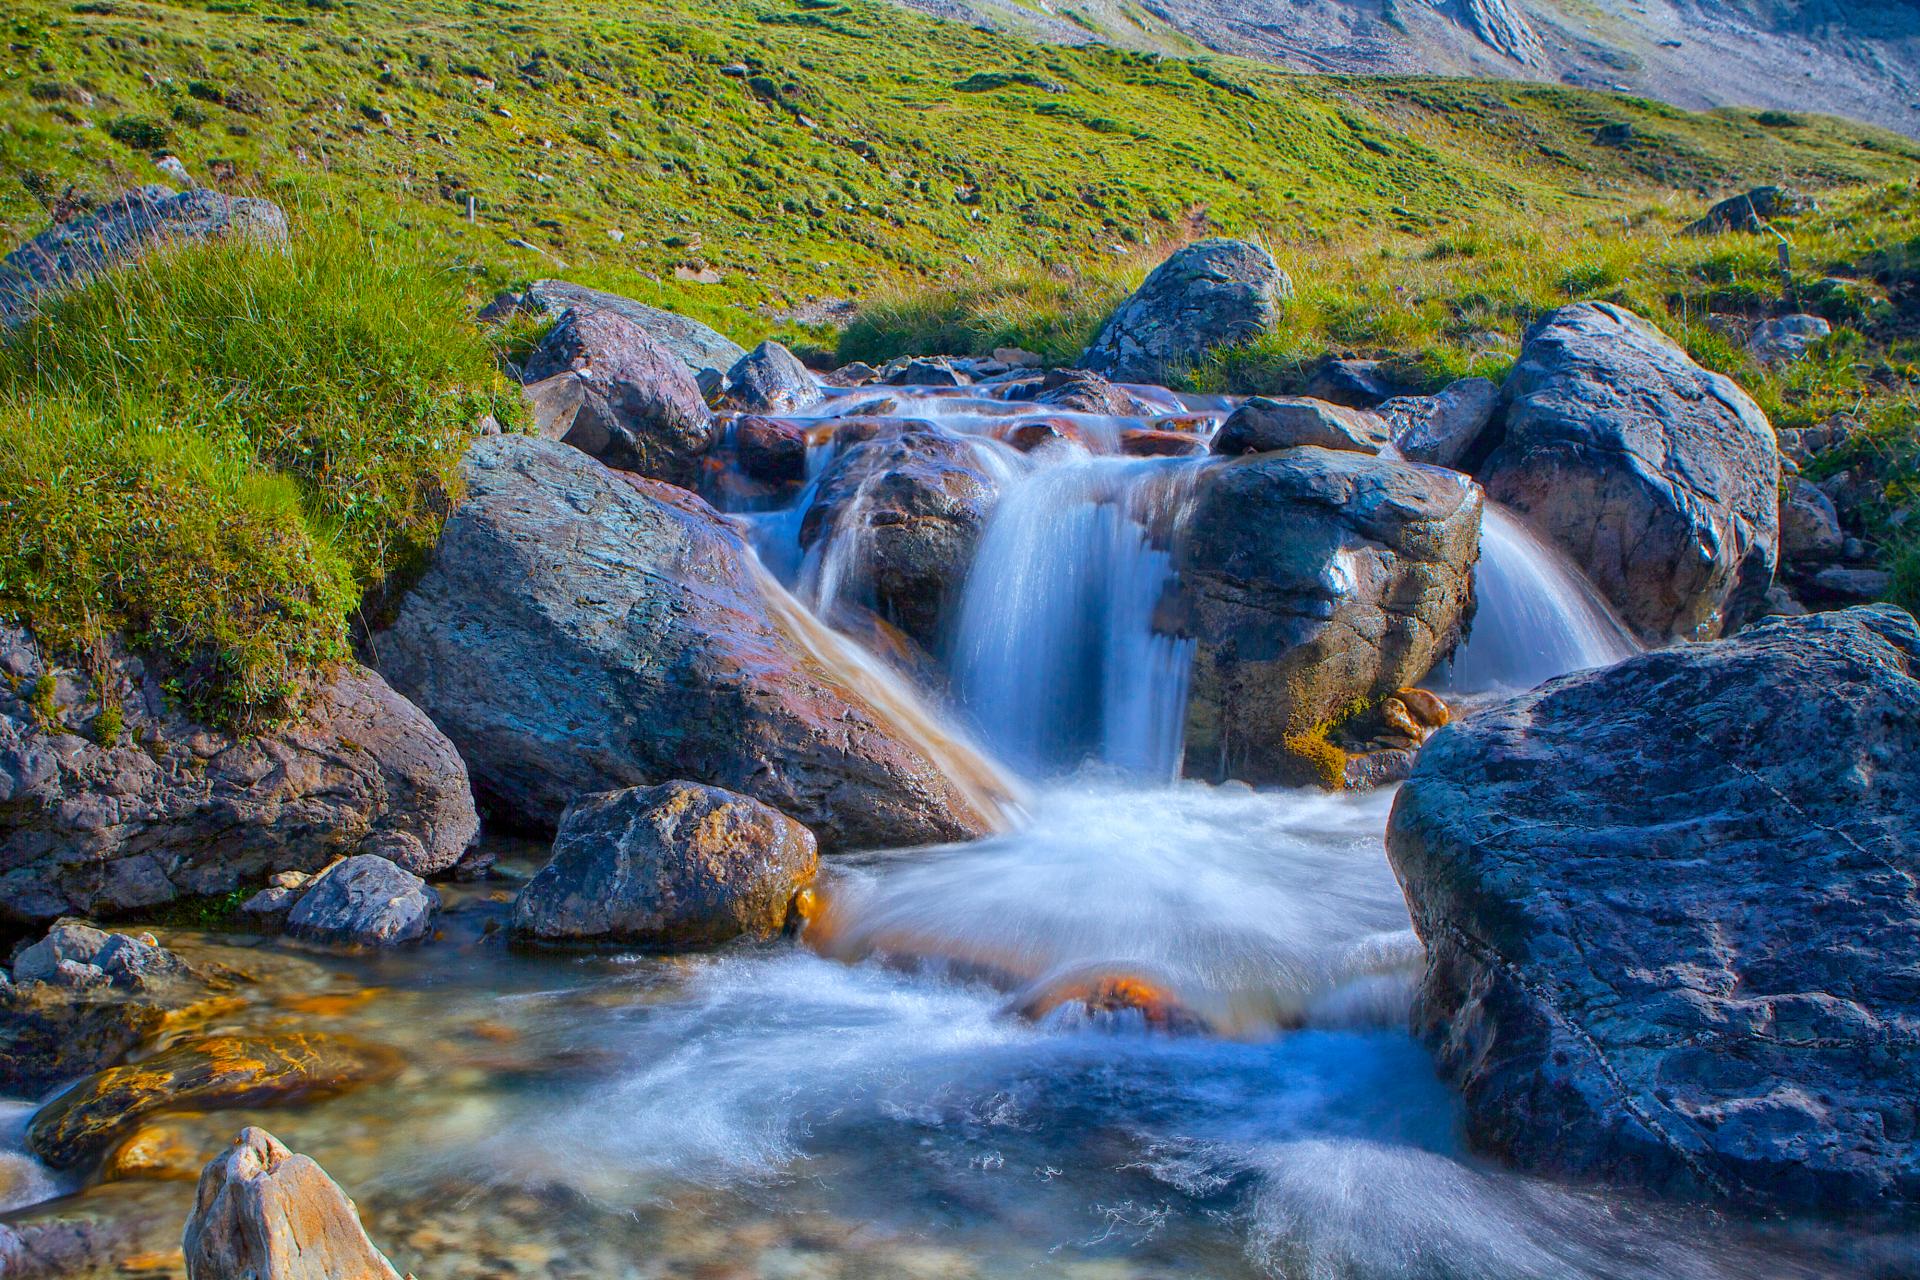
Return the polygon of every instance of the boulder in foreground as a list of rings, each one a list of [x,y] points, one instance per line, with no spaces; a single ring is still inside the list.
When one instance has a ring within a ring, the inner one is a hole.
[[[1387,843],[1429,958],[1414,1018],[1446,1075],[1463,1089],[1475,1144],[1526,1166],[1764,1208],[1887,1206],[1920,1202],[1920,899],[1920,769],[1920,627],[1900,609],[1880,606],[1764,622],[1727,641],[1659,650],[1604,670],[1564,678],[1442,731],[1429,742],[1395,804]]]
[[[783,932],[794,894],[812,880],[819,864],[814,838],[806,828],[760,802],[715,788],[680,781],[583,798],[568,809],[559,827],[551,859],[523,889],[514,905],[513,932],[544,941],[613,941],[666,950],[713,946],[740,937],[764,940]]]
[[[1212,239],[1181,248],[1155,269],[1135,293],[1121,304],[1080,359],[1079,366],[1117,382],[1166,383],[1172,374],[1197,365],[1215,348],[1246,342],[1273,327],[1278,299],[1292,294],[1292,284],[1265,249],[1239,240]]]
[[[185,1231],[183,1245],[189,1280],[399,1280],[398,1273],[366,1236],[353,1203],[314,1160],[293,1153],[262,1128],[243,1129],[230,1149],[209,1163],[201,1174],[194,1209]]]

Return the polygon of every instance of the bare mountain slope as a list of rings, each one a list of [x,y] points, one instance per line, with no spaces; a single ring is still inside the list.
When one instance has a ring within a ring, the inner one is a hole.
[[[1632,91],[1691,108],[1736,105],[1839,114],[1920,135],[1920,4],[1913,0],[901,0],[928,12],[1063,42],[1099,41],[1172,53],[1213,51],[1257,58],[1311,72],[1495,75]]]

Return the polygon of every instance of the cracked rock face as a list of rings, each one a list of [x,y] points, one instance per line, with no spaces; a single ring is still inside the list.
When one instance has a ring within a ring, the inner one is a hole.
[[[1531,526],[1565,551],[1643,638],[1712,639],[1754,615],[1772,581],[1778,554],[1780,460],[1774,431],[1761,409],[1731,380],[1702,368],[1652,324],[1612,304],[1584,303],[1551,312],[1531,329],[1503,393],[1508,407],[1505,440],[1489,462],[1483,479],[1489,496],[1521,513]]]
[[[1920,772],[1920,626],[1894,606],[1876,606],[1758,624],[1732,640],[1660,650],[1605,670],[1563,678],[1441,731],[1427,745],[1394,807],[1387,846],[1429,956],[1414,1023],[1466,1100],[1470,1136],[1477,1146],[1529,1167],[1766,1208],[1886,1206],[1920,1201]]]
[[[1165,383],[1171,374],[1196,365],[1214,348],[1247,341],[1273,326],[1278,298],[1292,295],[1292,284],[1265,249],[1242,241],[1215,239],[1184,247],[1163,262],[1115,312],[1080,360],[1080,366],[1116,382]]]

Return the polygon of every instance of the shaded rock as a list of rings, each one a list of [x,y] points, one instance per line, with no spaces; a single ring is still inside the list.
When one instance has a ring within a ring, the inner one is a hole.
[[[0,1096],[37,1097],[59,1084],[112,1065],[162,1027],[174,1002],[148,992],[130,993],[102,984],[77,991],[44,983],[0,988]]]
[[[1376,454],[1390,441],[1388,421],[1375,414],[1300,397],[1254,397],[1235,409],[1212,439],[1211,452],[1230,457],[1309,445],[1328,449]]]
[[[819,864],[814,838],[804,827],[758,801],[715,788],[680,781],[586,797],[572,804],[559,825],[552,857],[515,899],[512,928],[517,935],[543,940],[604,940],[670,950],[712,946],[740,937],[765,940],[784,931],[794,893],[813,879]]]
[[[891,361],[881,370],[881,380],[889,385],[907,387],[955,387],[967,385],[973,380],[953,360],[942,357],[927,358],[908,358]]]
[[[1484,479],[1489,496],[1519,511],[1536,530],[1565,550],[1629,623],[1645,637],[1711,638],[1751,617],[1772,579],[1778,547],[1780,461],[1772,428],[1758,406],[1729,379],[1701,368],[1657,328],[1611,303],[1584,303],[1551,312],[1531,329],[1505,391],[1508,407],[1505,440],[1488,464]]]
[[[1318,368],[1309,380],[1304,390],[1307,397],[1355,409],[1373,409],[1390,400],[1407,397],[1415,390],[1395,378],[1385,363],[1375,360],[1353,359],[1329,359]]]
[[[0,1224],[0,1275],[9,1280],[48,1280],[113,1270],[116,1262],[125,1257],[135,1229],[129,1224],[101,1219],[60,1219],[21,1223],[11,1226]]]
[[[827,541],[846,554],[847,586],[868,593],[884,615],[920,643],[931,646],[938,640],[941,618],[961,587],[999,492],[998,480],[982,464],[977,444],[938,430],[909,430],[845,448],[822,476],[800,529],[800,545],[810,551]]]
[[[523,306],[555,315],[571,310],[612,313],[642,328],[650,338],[697,376],[704,372],[719,380],[745,353],[744,349],[706,325],[683,316],[610,293],[558,280],[546,279],[534,281],[523,296]]]
[[[1816,485],[1796,477],[1787,483],[1780,507],[1780,534],[1782,559],[1795,565],[1804,565],[1830,562],[1840,557],[1846,540],[1833,503]]]
[[[1215,348],[1246,342],[1273,327],[1278,299],[1292,295],[1292,284],[1265,249],[1239,240],[1213,239],[1179,249],[1151,273],[1137,291],[1121,304],[1077,363],[1114,381],[1165,384],[1175,372],[1196,366]]]
[[[1762,366],[1790,363],[1803,358],[1814,344],[1830,336],[1833,327],[1827,320],[1815,315],[1798,314],[1766,319],[1756,326],[1747,340],[1746,349]]]
[[[416,876],[373,854],[345,859],[324,871],[305,887],[286,920],[286,931],[292,936],[323,943],[375,947],[399,945],[424,939],[440,902],[439,894]]]
[[[1467,378],[1454,382],[1434,396],[1393,397],[1380,405],[1377,412],[1388,422],[1394,447],[1409,461],[1469,471],[1491,450],[1487,437],[1500,400],[1499,387],[1487,378]]]
[[[1799,584],[1806,599],[1819,605],[1829,607],[1882,600],[1892,592],[1894,580],[1890,573],[1878,569],[1832,565],[1821,569]]]
[[[277,929],[282,925],[313,877],[305,872],[282,872],[270,877],[267,886],[242,903],[239,909],[242,917],[264,927]]]
[[[107,270],[136,259],[163,245],[233,238],[283,245],[289,237],[286,215],[276,204],[261,198],[228,196],[210,189],[196,188],[181,192],[156,184],[129,190],[81,217],[47,229],[0,260],[0,327],[21,324],[34,313],[36,300],[62,292]]]
[[[880,375],[878,370],[868,363],[861,361],[856,361],[841,366],[825,376],[825,380],[829,385],[841,387],[860,387],[878,381]]]
[[[757,565],[731,524],[690,493],[606,470],[569,448],[523,437],[504,436],[475,442],[465,464],[466,496],[448,522],[428,569],[374,647],[391,679],[421,702],[459,745],[482,792],[514,823],[551,828],[576,796],[683,777],[752,795],[807,824],[829,849],[929,843],[981,834],[994,822],[990,804],[983,805],[955,757],[899,722],[803,630],[808,620]]]
[[[29,1126],[28,1145],[36,1155],[57,1168],[71,1167],[101,1155],[148,1116],[167,1110],[210,1110],[277,1105],[329,1096],[396,1073],[400,1060],[389,1050],[346,1038],[302,1033],[260,1037],[204,1036],[184,1040],[136,1063],[106,1069],[81,1082],[41,1109]]]
[[[1908,766],[1920,745],[1920,629],[1905,612],[1884,607],[1765,621],[1724,642],[1666,648],[1599,671],[1562,678],[1453,726],[1431,740],[1396,802],[1387,843],[1429,958],[1414,1023],[1466,1099],[1470,1137],[1479,1148],[1551,1173],[1599,1176],[1659,1192],[1726,1199],[1744,1209],[1878,1206],[1920,1200],[1920,1085],[1911,1030],[1920,1020],[1920,908],[1912,889],[1920,863],[1920,773]]]
[[[784,484],[801,482],[806,478],[808,442],[806,429],[798,423],[754,415],[740,418],[734,425],[734,448],[742,471],[750,477],[763,483]]]
[[[1085,369],[1051,369],[1039,378],[1008,386],[1005,396],[1012,400],[1024,400],[1075,412],[1121,417],[1143,417],[1149,411],[1138,399],[1098,374]]]
[[[1767,222],[1773,219],[1805,212],[1818,206],[1811,198],[1791,189],[1775,186],[1763,186],[1722,201],[1711,207],[1704,217],[1685,228],[1686,234],[1703,235],[1731,231],[1755,233],[1763,231]]]
[[[527,362],[528,399],[543,437],[563,441],[614,468],[689,487],[697,483],[701,458],[714,442],[713,418],[693,377],[640,326],[616,313],[580,310],[565,312]]]
[[[725,395],[741,411],[754,414],[790,414],[812,407],[824,398],[818,382],[804,364],[785,346],[766,340],[734,364],[727,375]]]
[[[283,869],[317,869],[340,855],[375,851],[419,874],[451,867],[478,832],[478,821],[462,760],[426,716],[367,668],[345,662],[307,695],[302,713],[280,728],[244,737],[195,723],[173,707],[155,673],[116,650],[101,684],[123,712],[124,730],[104,744],[93,677],[80,671],[46,664],[23,629],[0,626],[0,705],[0,919],[34,924],[71,913],[99,916],[150,908],[179,898],[224,894]],[[56,732],[43,729],[29,700],[43,678],[55,681]]]
[[[1467,613],[1471,570],[1478,554],[1481,493],[1463,477],[1368,455],[1307,447],[1247,457],[1206,470],[1199,479],[1188,527],[1175,552],[1182,584],[1182,628],[1195,642],[1184,764],[1188,776],[1293,784],[1325,779],[1302,765],[1300,739],[1322,732],[1359,701],[1374,702],[1420,680],[1456,643]]]
[[[353,1203],[314,1160],[291,1152],[262,1128],[243,1128],[230,1149],[207,1164],[201,1175],[183,1243],[189,1280],[399,1280],[398,1273],[366,1236]]]

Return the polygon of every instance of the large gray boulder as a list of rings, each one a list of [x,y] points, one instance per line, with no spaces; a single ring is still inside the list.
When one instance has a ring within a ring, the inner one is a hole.
[[[1175,553],[1182,594],[1181,624],[1195,642],[1186,734],[1185,772],[1190,776],[1292,784],[1328,780],[1306,744],[1359,704],[1371,704],[1421,679],[1456,643],[1468,610],[1472,567],[1478,554],[1482,493],[1464,476],[1359,453],[1304,447],[1227,461],[1206,470],[1198,481],[1188,525]]]
[[[374,648],[388,677],[427,710],[458,746],[481,790],[508,820],[550,830],[579,795],[685,778],[749,794],[806,823],[828,848],[894,846],[967,838],[988,831],[995,817],[971,779],[983,763],[917,732],[806,633],[807,620],[757,565],[735,529],[702,500],[669,486],[614,472],[555,442],[505,435],[475,442],[465,463],[466,496],[446,525],[430,565]]]
[[[793,414],[817,405],[824,397],[819,381],[788,348],[776,342],[764,341],[732,366],[727,375],[725,394],[734,407],[745,413],[770,415]]]
[[[642,327],[616,313],[576,310],[564,313],[525,365],[528,399],[542,435],[569,444],[613,467],[690,488],[698,483],[703,458],[717,437],[711,414],[692,375]]]
[[[288,915],[284,926],[289,935],[310,941],[356,947],[390,947],[418,941],[426,936],[441,898],[417,876],[376,855],[361,855],[341,861],[311,880]]]
[[[1505,440],[1486,466],[1487,495],[1519,511],[1532,527],[1566,551],[1630,624],[1646,638],[1711,639],[1754,615],[1770,585],[1777,560],[1780,461],[1773,429],[1759,407],[1733,381],[1700,367],[1653,325],[1610,303],[1583,303],[1550,313],[1531,329],[1505,389],[1507,411]]]
[[[1528,1166],[1760,1208],[1882,1206],[1920,1201],[1920,898],[1920,770],[1920,627],[1902,610],[1880,606],[1759,623],[1732,640],[1664,649],[1600,671],[1563,678],[1445,729],[1428,743],[1395,805],[1387,843],[1429,958],[1414,1022],[1466,1099],[1471,1137],[1481,1147]]]
[[[185,1229],[183,1247],[189,1280],[399,1280],[399,1274],[367,1237],[353,1203],[314,1160],[293,1153],[262,1128],[244,1128],[227,1151],[207,1164],[199,1179],[194,1208]]]
[[[121,652],[111,654],[100,677],[46,661],[24,629],[0,628],[0,920],[34,924],[70,914],[110,917],[183,898],[224,894],[283,870],[316,870],[343,854],[376,853],[423,875],[450,867],[478,834],[478,822],[465,767],[446,736],[377,674],[352,662],[342,663],[309,693],[298,716],[278,727],[245,736],[196,723],[173,705],[155,672]],[[101,692],[120,713],[121,726],[102,710]]]
[[[1292,295],[1292,284],[1265,249],[1242,241],[1214,238],[1178,250],[1151,273],[1137,291],[1121,304],[1077,363],[1116,382],[1163,383],[1179,371],[1196,366],[1215,348],[1243,343],[1273,327],[1278,299]]]
[[[84,215],[49,228],[0,260],[0,328],[20,324],[34,313],[37,301],[75,286],[111,268],[130,262],[164,245],[233,238],[283,245],[289,238],[285,213],[271,201],[253,197],[232,197],[202,187],[180,192],[154,183],[128,191]]]
[[[821,478],[801,525],[801,547],[812,550],[832,541],[850,554],[843,589],[850,589],[856,602],[867,596],[880,613],[925,647],[936,646],[947,610],[958,594],[999,494],[998,479],[982,465],[977,450],[988,447],[938,430],[914,430],[877,437],[842,451]]]
[[[582,798],[571,805],[559,825],[551,859],[522,890],[514,905],[512,929],[520,936],[546,941],[611,941],[664,950],[710,947],[737,938],[768,939],[784,931],[795,893],[813,879],[819,865],[814,836],[800,824],[754,799],[694,783],[672,782]]]
[[[709,376],[715,384],[745,353],[745,349],[706,325],[692,319],[615,294],[559,280],[545,279],[533,282],[519,301],[526,307],[556,315],[572,310],[615,314],[641,327],[649,337],[681,362],[695,377]]]

